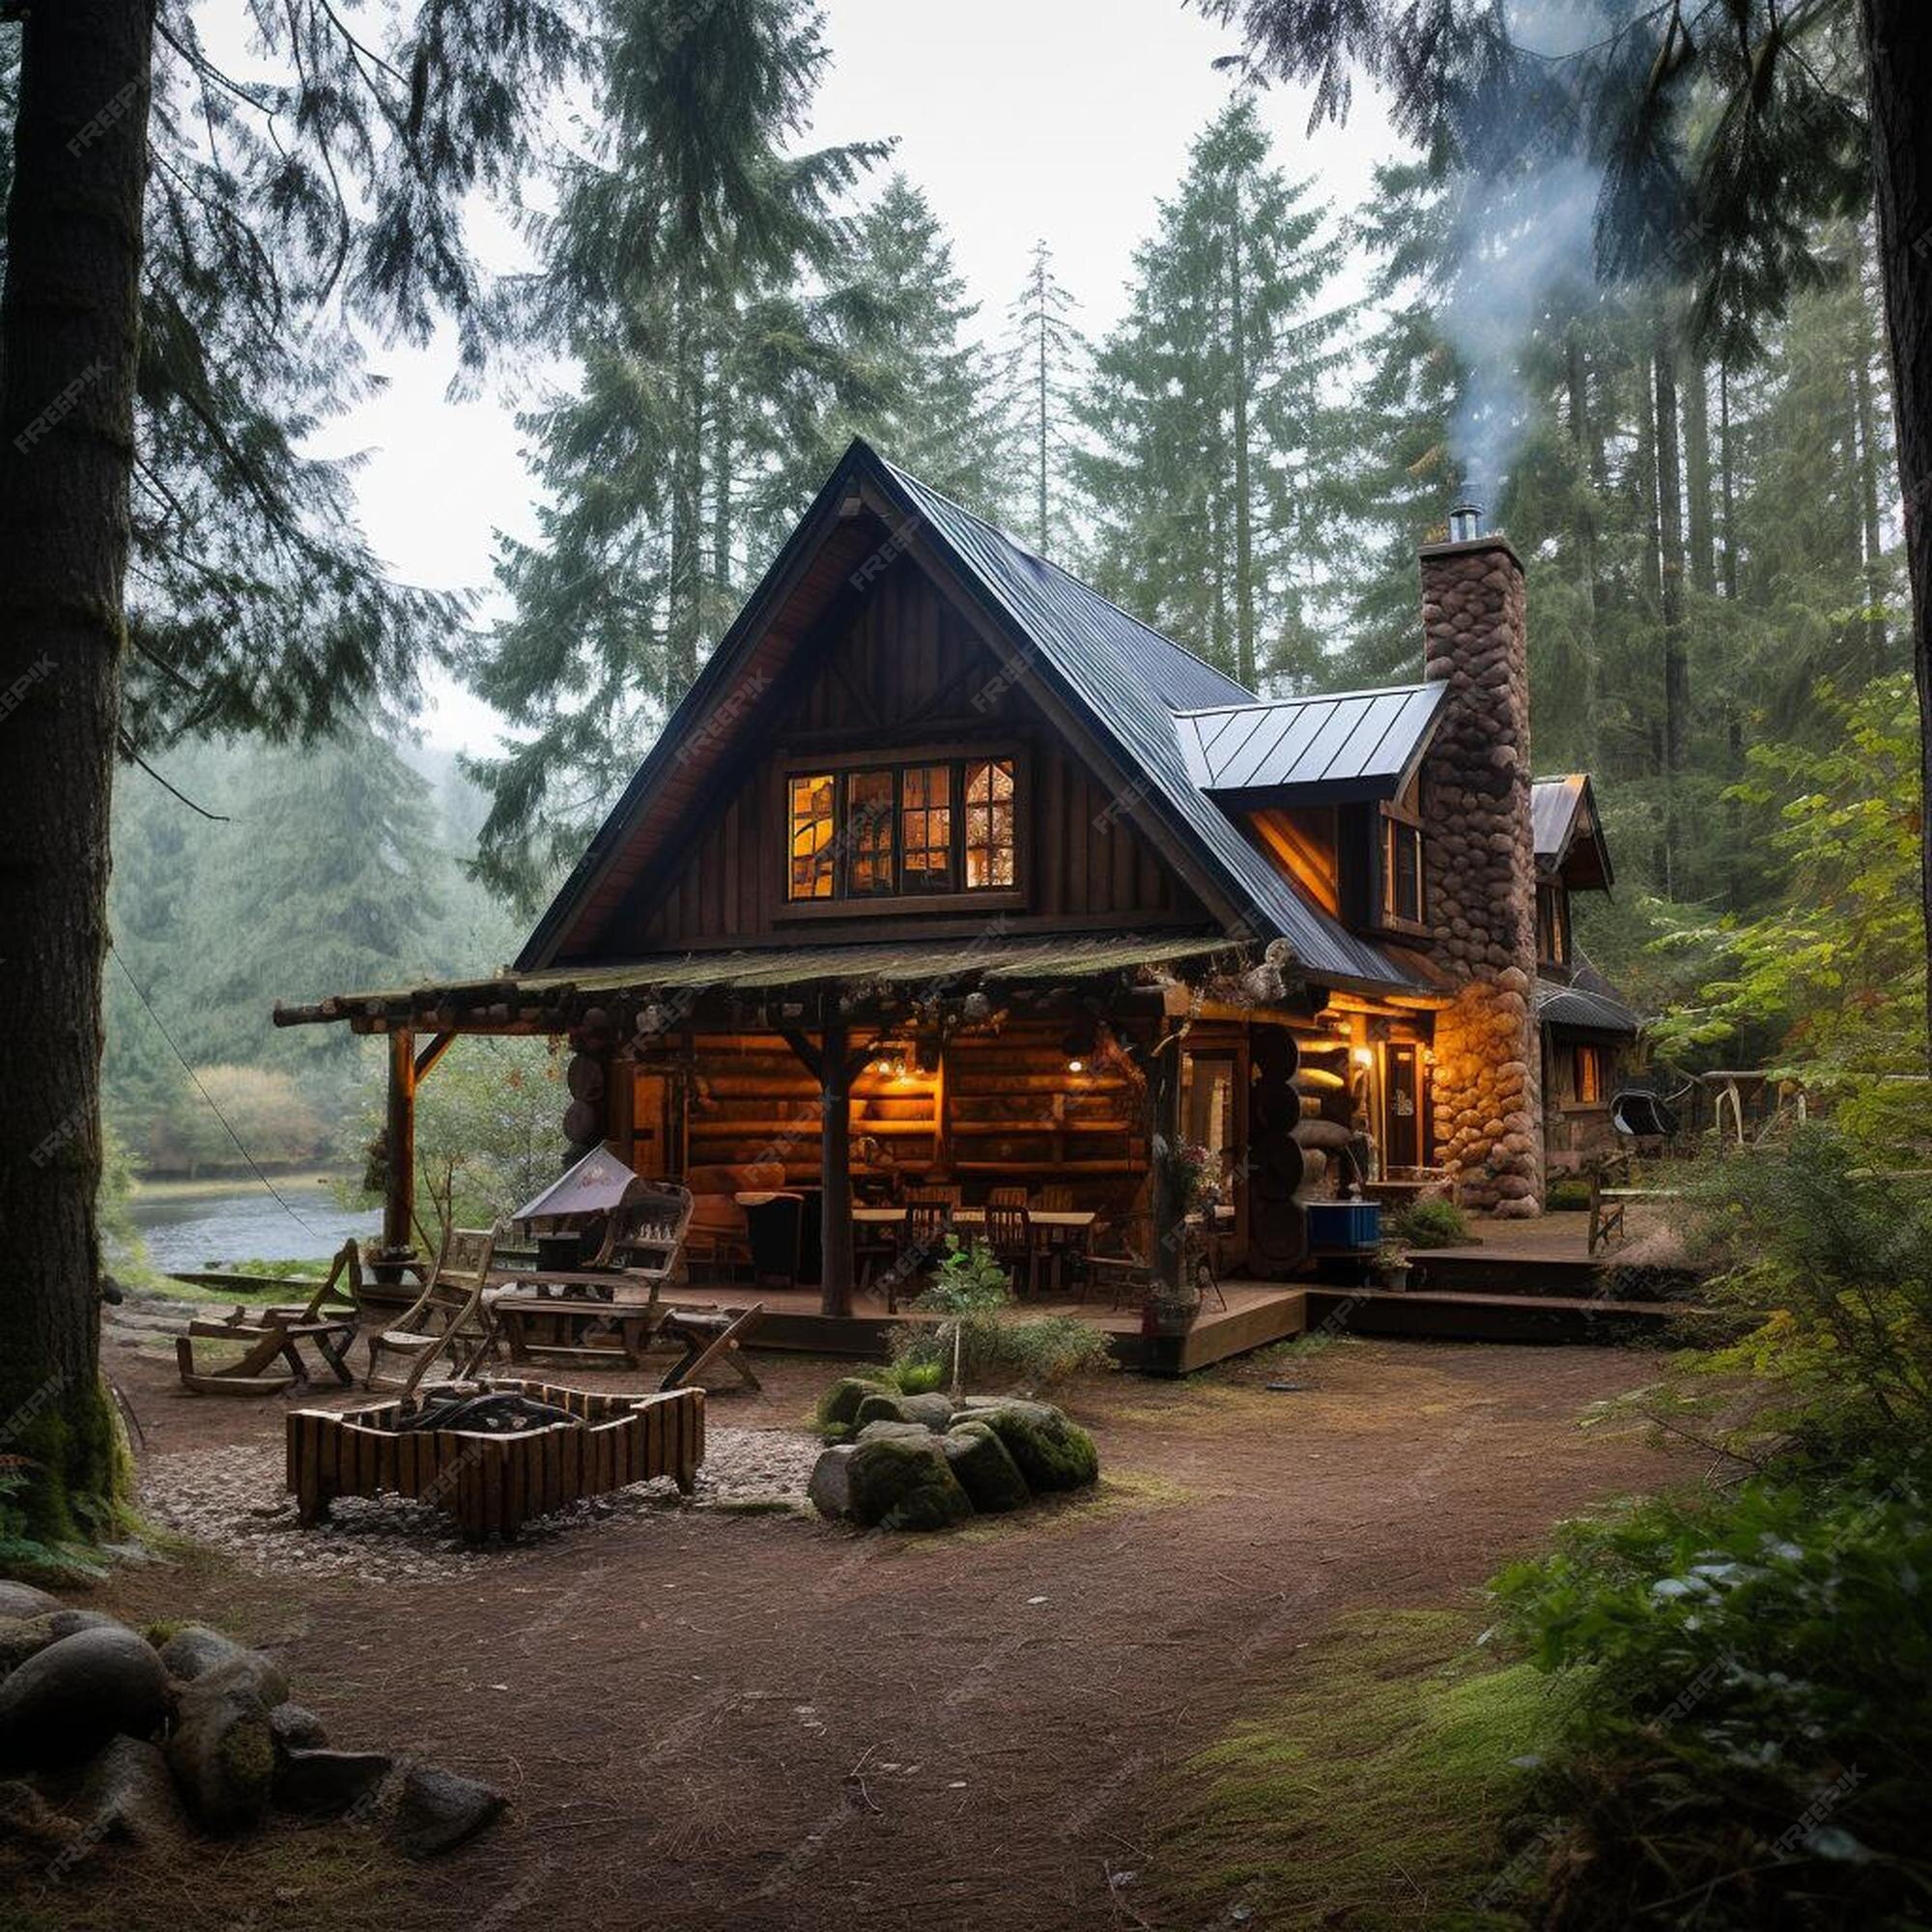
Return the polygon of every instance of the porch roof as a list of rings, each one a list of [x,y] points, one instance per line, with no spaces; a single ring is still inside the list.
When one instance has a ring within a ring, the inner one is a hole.
[[[552,970],[341,993],[302,1007],[275,1006],[277,1026],[345,1022],[368,1030],[412,1025],[445,1031],[489,1030],[488,1015],[535,1009],[558,1018],[601,1000],[710,992],[776,992],[786,988],[871,981],[938,991],[983,980],[1009,983],[1082,979],[1242,950],[1226,935],[1130,935],[1027,942],[998,937],[930,944],[905,943],[659,955],[617,965]]]

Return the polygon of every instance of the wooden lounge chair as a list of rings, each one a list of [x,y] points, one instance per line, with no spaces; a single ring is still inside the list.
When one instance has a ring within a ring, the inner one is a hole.
[[[279,1392],[309,1382],[298,1345],[309,1341],[341,1384],[352,1387],[354,1378],[346,1357],[356,1332],[361,1264],[356,1242],[351,1239],[336,1254],[305,1304],[249,1308],[238,1305],[227,1318],[191,1321],[176,1341],[177,1363],[184,1386],[192,1393],[256,1395]],[[236,1342],[245,1344],[244,1353],[221,1368],[196,1367],[195,1342]],[[291,1281],[290,1287],[310,1286],[306,1281]]]
[[[497,1344],[484,1308],[484,1293],[501,1223],[487,1229],[448,1229],[434,1271],[419,1296],[396,1322],[370,1337],[366,1388],[390,1387],[412,1396],[433,1364],[447,1357],[453,1374],[466,1377],[485,1354],[494,1355]],[[384,1365],[390,1356],[407,1365],[400,1375]]]

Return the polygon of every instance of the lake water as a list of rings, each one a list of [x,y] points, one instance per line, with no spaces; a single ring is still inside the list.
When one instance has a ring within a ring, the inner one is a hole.
[[[277,1183],[299,1222],[257,1181],[225,1192],[187,1199],[136,1196],[130,1205],[131,1218],[144,1238],[149,1262],[158,1270],[194,1269],[250,1259],[327,1260],[352,1235],[368,1246],[380,1234],[379,1210],[343,1210],[326,1188],[310,1181]]]

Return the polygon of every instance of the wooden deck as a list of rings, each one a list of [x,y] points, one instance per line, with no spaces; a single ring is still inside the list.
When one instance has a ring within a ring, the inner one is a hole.
[[[1231,1281],[1225,1284],[1226,1309],[1213,1296],[1193,1325],[1179,1336],[1146,1338],[1138,1310],[1114,1310],[1097,1301],[1043,1300],[1022,1303],[1023,1314],[1071,1316],[1103,1332],[1121,1365],[1155,1375],[1179,1376],[1302,1332],[1307,1322],[1307,1295],[1298,1285]],[[882,1296],[863,1292],[855,1294],[853,1315],[834,1319],[820,1313],[817,1292],[755,1289],[746,1283],[680,1287],[671,1297],[681,1306],[739,1306],[761,1301],[766,1312],[752,1348],[794,1350],[878,1360],[887,1357],[889,1330],[903,1323],[937,1321],[936,1317],[909,1310],[888,1315]]]

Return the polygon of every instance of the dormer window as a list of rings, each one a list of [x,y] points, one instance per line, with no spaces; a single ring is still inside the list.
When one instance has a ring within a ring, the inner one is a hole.
[[[1570,912],[1567,888],[1560,883],[1546,882],[1538,885],[1536,894],[1537,950],[1540,963],[1568,967],[1571,952]]]
[[[1394,927],[1421,927],[1425,920],[1425,901],[1421,823],[1410,812],[1395,805],[1383,806],[1381,822],[1379,908],[1382,925]]]
[[[788,864],[786,896],[790,902],[869,900],[1012,889],[1017,883],[1016,762],[1012,757],[979,756],[794,773],[786,781]]]

